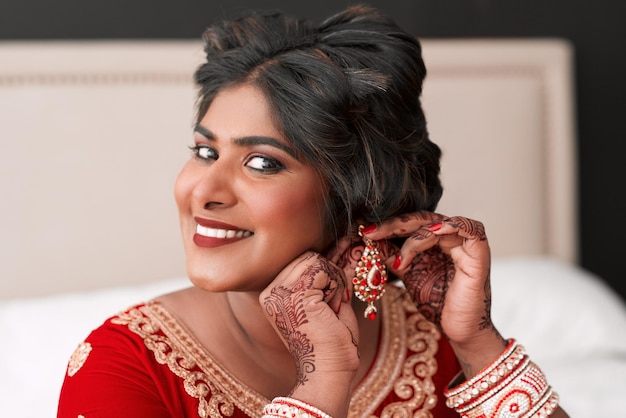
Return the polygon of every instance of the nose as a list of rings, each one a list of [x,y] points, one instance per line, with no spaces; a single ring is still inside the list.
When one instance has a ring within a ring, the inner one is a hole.
[[[233,188],[233,176],[226,164],[217,160],[211,164],[202,166],[197,168],[199,172],[195,180],[192,192],[192,197],[195,201],[196,205],[205,209],[215,209],[233,206],[236,201],[236,195]]]

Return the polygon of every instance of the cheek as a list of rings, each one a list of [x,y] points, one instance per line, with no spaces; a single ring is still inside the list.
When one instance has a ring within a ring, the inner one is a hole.
[[[181,170],[176,180],[174,187],[174,194],[176,202],[180,211],[185,207],[189,206],[190,199],[193,188],[194,181],[189,166],[188,162]]]
[[[287,194],[284,190],[276,190],[260,195],[259,200],[256,204],[260,211],[262,211],[265,219],[271,220],[274,225],[282,224],[282,228],[289,231],[292,235],[295,230],[304,240],[323,240],[324,230],[324,216],[325,212],[324,199],[322,192],[317,189],[316,185],[310,185],[290,189]]]

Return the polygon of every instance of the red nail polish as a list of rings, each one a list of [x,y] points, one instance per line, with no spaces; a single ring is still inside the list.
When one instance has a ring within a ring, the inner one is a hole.
[[[372,224],[363,228],[361,232],[364,234],[368,234],[373,232],[377,229],[377,225],[376,224]]]
[[[432,232],[433,232],[437,231],[441,229],[443,225],[443,222],[439,222],[432,224],[428,226],[428,229]]]
[[[400,265],[402,261],[402,258],[400,254],[398,254],[395,259],[392,267],[393,269],[397,269]]]

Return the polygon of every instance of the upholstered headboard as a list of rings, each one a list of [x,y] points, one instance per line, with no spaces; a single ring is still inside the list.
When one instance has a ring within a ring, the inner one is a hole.
[[[3,197],[0,221],[0,298],[43,294],[125,284],[137,284],[186,274],[172,189],[176,175],[188,155],[194,114],[193,71],[202,58],[201,45],[196,41],[145,42],[0,42],[0,189]],[[429,73],[425,87],[424,102],[432,138],[444,148],[443,175],[445,190],[440,212],[484,220],[495,257],[545,254],[570,263],[577,262],[577,241],[571,49],[567,43],[555,40],[464,40],[424,40],[424,54]]]

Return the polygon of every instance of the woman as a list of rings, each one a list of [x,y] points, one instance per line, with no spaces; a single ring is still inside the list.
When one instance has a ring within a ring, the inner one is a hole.
[[[317,27],[282,15],[255,15],[213,26],[205,33],[207,60],[195,73],[200,94],[192,157],[180,173],[175,189],[189,277],[194,286],[134,307],[108,320],[81,344],[70,361],[59,404],[59,417],[302,416],[473,416],[565,416],[542,374],[513,340],[504,340],[490,319],[489,250],[483,226],[477,221],[433,213],[442,191],[439,179],[440,149],[430,141],[419,99],[425,73],[419,43],[373,9],[353,6]]]

